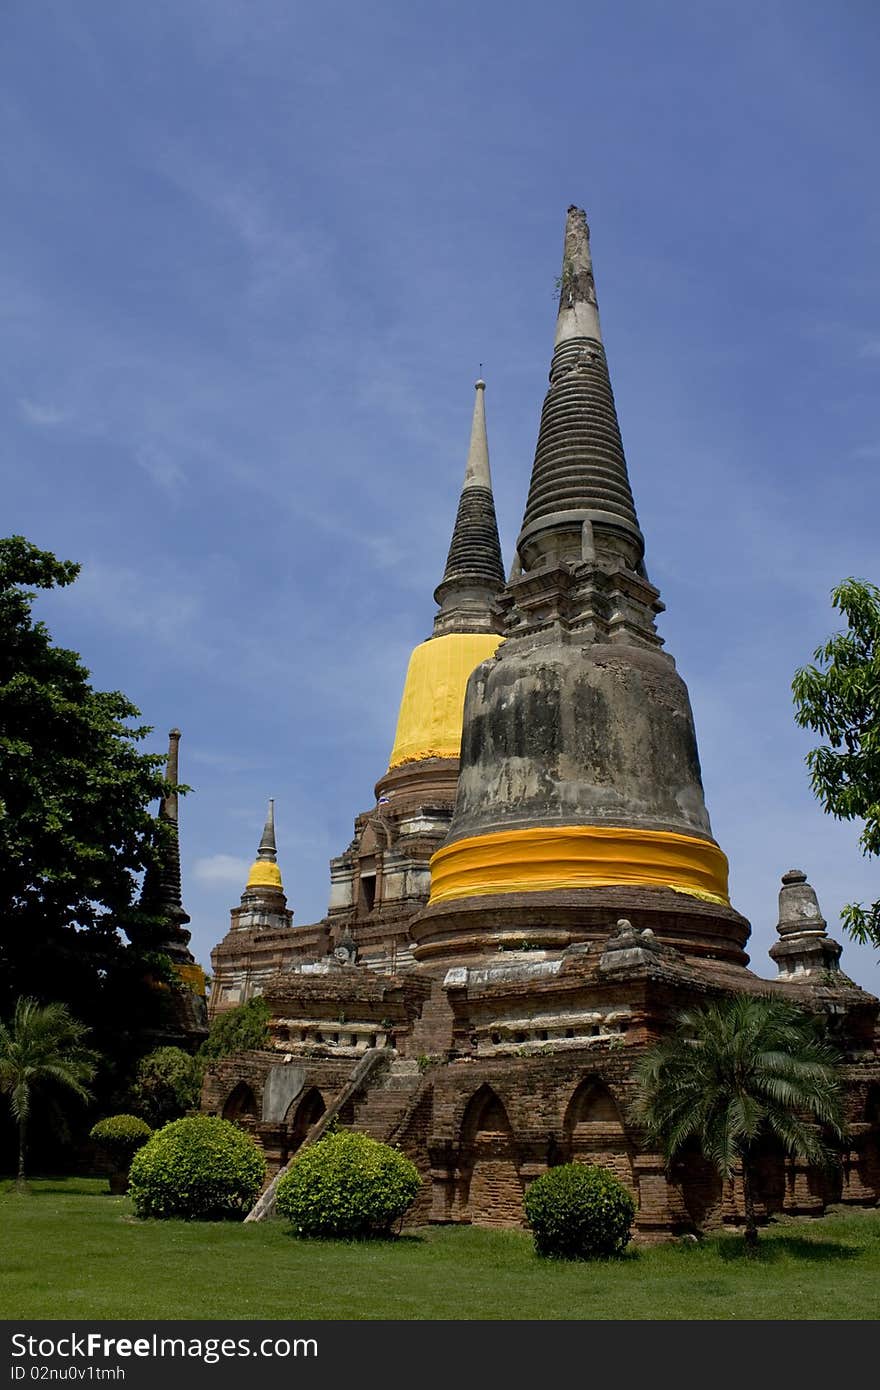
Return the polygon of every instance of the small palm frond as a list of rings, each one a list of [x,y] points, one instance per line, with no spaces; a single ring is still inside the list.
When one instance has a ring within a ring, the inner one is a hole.
[[[674,1035],[657,1045],[636,1066],[634,1076],[640,1091],[631,1109],[631,1117],[643,1130],[646,1142],[659,1147],[668,1165],[691,1140],[697,1140],[705,1157],[727,1178],[764,1134],[774,1134],[790,1152],[810,1161],[826,1162],[831,1151],[818,1126],[840,1137],[843,1130],[836,1056],[806,1015],[787,1001],[742,995],[679,1013]]]

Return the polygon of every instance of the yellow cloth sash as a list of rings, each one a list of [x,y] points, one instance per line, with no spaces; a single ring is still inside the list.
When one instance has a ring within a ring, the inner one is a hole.
[[[502,639],[498,634],[450,634],[428,640],[414,649],[411,656],[399,712],[395,739],[389,763],[389,769],[405,763],[428,758],[458,758],[460,754],[464,698],[468,678],[479,664],[493,655]]]
[[[180,964],[175,967],[176,972],[183,983],[196,995],[206,995],[206,978],[204,970],[198,964]]]
[[[245,890],[262,886],[279,889],[283,887],[280,869],[278,865],[269,861],[258,861],[253,863],[249,872]]]
[[[439,850],[431,859],[431,895],[428,903],[502,893],[517,893],[616,885],[661,886],[728,907],[728,861],[716,843],[671,832],[600,826],[575,826],[513,830],[459,840]]]

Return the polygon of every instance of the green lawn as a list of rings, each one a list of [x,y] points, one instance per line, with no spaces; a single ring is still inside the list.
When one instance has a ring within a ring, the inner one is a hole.
[[[17,1194],[10,1182],[0,1182],[0,1318],[223,1319],[876,1319],[880,1314],[880,1211],[855,1211],[814,1221],[775,1223],[762,1231],[759,1258],[745,1257],[740,1236],[721,1236],[697,1245],[671,1245],[635,1251],[617,1263],[573,1264],[537,1259],[528,1233],[467,1228],[425,1228],[388,1243],[297,1242],[280,1221],[247,1226],[229,1223],[140,1222],[133,1217],[128,1199],[109,1196],[103,1180],[35,1180],[28,1195]]]

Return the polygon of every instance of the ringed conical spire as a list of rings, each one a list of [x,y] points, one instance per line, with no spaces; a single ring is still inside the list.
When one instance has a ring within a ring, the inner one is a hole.
[[[623,564],[634,570],[640,569],[644,548],[631,491],[600,328],[587,220],[583,210],[572,205],[567,213],[558,313],[549,389],[544,403],[529,492],[517,549],[526,572],[550,561],[592,559]]]
[[[481,379],[475,383],[475,398],[470,441],[462,490],[442,581],[435,591],[435,601],[441,606],[435,622],[435,637],[450,632],[491,632],[495,625],[491,611],[492,602],[503,587],[505,580],[491,480],[485,412],[485,382]]]

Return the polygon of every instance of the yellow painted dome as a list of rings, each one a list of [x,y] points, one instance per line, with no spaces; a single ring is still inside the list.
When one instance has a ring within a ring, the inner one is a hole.
[[[268,887],[281,890],[283,886],[280,869],[276,863],[262,860],[258,860],[253,863],[249,872],[246,889],[261,887]]]
[[[414,649],[409,663],[389,768],[428,758],[458,758],[460,753],[464,697],[468,678],[478,665],[493,655],[502,640],[499,634],[447,634],[428,640]]]

